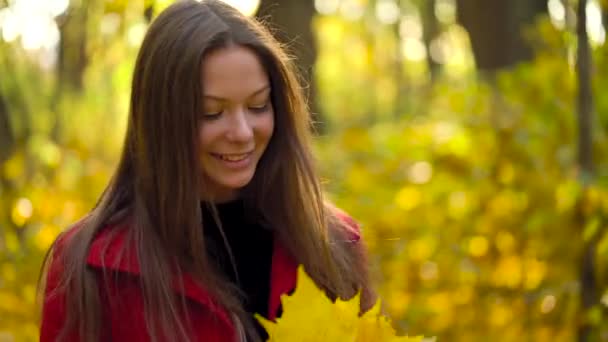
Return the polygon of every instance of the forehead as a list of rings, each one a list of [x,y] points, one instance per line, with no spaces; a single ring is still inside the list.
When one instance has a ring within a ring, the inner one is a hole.
[[[201,71],[201,75],[204,95],[237,100],[250,96],[252,93],[269,84],[268,76],[256,54],[251,50],[245,47],[236,45],[215,50],[206,55],[202,62]]]

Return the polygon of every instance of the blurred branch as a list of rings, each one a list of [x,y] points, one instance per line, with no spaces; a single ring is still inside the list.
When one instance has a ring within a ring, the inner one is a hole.
[[[608,31],[608,3],[605,1],[601,3],[602,19],[603,25],[606,31]]]
[[[576,29],[576,13],[573,8],[574,5],[572,0],[560,0],[564,9],[565,13],[564,15],[565,17],[565,26],[568,31],[574,32]]]
[[[150,4],[144,7],[144,17],[147,23],[150,23],[152,20],[154,12],[154,2],[150,2]]]
[[[408,94],[408,83],[406,79],[407,76],[404,69],[403,58],[400,47],[395,50],[394,67],[394,77],[397,88],[397,95],[395,100],[394,109],[394,117],[396,118],[400,117],[406,110],[407,103],[407,99],[406,94]],[[395,23],[393,28],[393,32],[395,41],[398,42],[400,41],[400,30],[399,23]]]
[[[14,146],[15,141],[13,132],[9,117],[8,107],[1,93],[0,96],[0,166],[9,158],[12,153]]]

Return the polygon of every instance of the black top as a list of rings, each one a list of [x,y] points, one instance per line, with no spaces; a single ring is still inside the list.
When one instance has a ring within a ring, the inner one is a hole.
[[[246,210],[242,200],[237,200],[216,205],[220,221],[235,262],[238,275],[238,280],[225,245],[224,240],[213,217],[211,209],[205,203],[201,204],[204,229],[205,242],[207,250],[216,261],[219,268],[229,280],[233,282],[244,293],[243,305],[246,311],[268,317],[268,306],[270,290],[270,276],[273,247],[273,234],[271,230],[261,225],[259,220],[251,216],[251,211]],[[262,338],[267,339],[268,335],[262,326],[254,320]]]

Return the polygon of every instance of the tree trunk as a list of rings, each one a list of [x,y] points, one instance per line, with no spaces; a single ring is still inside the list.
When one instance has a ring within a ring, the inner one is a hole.
[[[86,48],[87,38],[87,17],[88,1],[84,1],[78,6],[75,5],[69,9],[60,28],[60,38],[57,69],[59,84],[60,88],[69,88],[72,90],[82,90],[83,84],[83,78],[88,59]]]
[[[432,58],[431,49],[431,44],[438,36],[440,32],[439,23],[435,14],[435,8],[436,0],[428,0],[423,2],[421,10],[422,14],[423,32],[423,38],[427,53],[427,64],[431,77],[431,81],[435,81],[440,71],[441,65]]]
[[[314,36],[312,25],[312,20],[315,14],[314,3],[312,0],[261,0],[258,12],[257,17],[268,23],[275,32],[275,36],[279,41],[288,46],[290,53],[296,57],[296,64],[301,73],[307,92],[308,105],[313,115],[313,119],[315,123],[315,130],[320,133],[325,132],[325,121],[317,102],[316,91],[316,87],[314,75],[314,67],[317,57],[316,42]]]
[[[87,24],[89,3],[88,0],[84,0],[78,4],[71,4],[67,12],[63,17],[59,26],[60,32],[60,40],[58,49],[57,76],[57,83],[55,88],[55,92],[50,105],[52,110],[55,114],[55,121],[51,135],[52,140],[58,141],[63,127],[61,120],[60,110],[59,106],[60,100],[66,92],[82,92],[84,84],[84,75],[86,67],[88,63],[88,57],[86,48],[87,44]]]
[[[456,0],[458,21],[462,24],[469,34],[476,65],[478,70],[491,73],[497,70],[509,67],[532,58],[533,54],[531,46],[526,40],[524,30],[528,25],[533,24],[536,16],[547,11],[546,0],[513,0],[509,1],[499,0]]]
[[[578,82],[578,102],[579,140],[578,152],[579,156],[579,163],[584,177],[587,178],[593,173],[592,146],[591,126],[592,122],[591,116],[593,111],[593,100],[591,83],[591,54],[586,27],[586,11],[585,13],[586,0],[579,0],[577,12],[577,63],[576,63]]]
[[[593,176],[592,137],[592,124],[593,102],[591,82],[592,59],[586,28],[586,0],[579,0],[577,11],[577,61],[576,65],[578,82],[578,96],[577,100],[578,122],[578,158],[580,177],[584,189],[590,184]],[[590,309],[598,303],[598,293],[595,270],[595,260],[597,237],[595,236],[583,242],[583,248],[580,272],[580,288],[581,314],[578,316],[582,318],[578,330],[578,341],[585,342],[592,340],[592,325],[585,318]],[[586,217],[583,211],[584,199],[580,199],[577,216],[581,233],[586,225]]]

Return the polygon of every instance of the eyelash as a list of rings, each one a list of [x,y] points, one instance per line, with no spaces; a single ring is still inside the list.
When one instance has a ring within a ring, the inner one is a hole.
[[[203,114],[201,118],[204,120],[212,121],[213,120],[218,119],[222,113],[223,112],[218,112],[220,113]]]
[[[248,107],[249,111],[250,111],[256,114],[261,114],[266,112],[269,108],[269,106],[270,102],[266,102],[263,106],[259,107]],[[220,112],[216,113],[211,113],[205,114],[203,115],[203,119],[211,121],[219,118],[223,112]]]
[[[268,110],[269,106],[269,102],[266,102],[263,106],[259,107],[249,107],[249,110],[255,113],[262,113]]]

